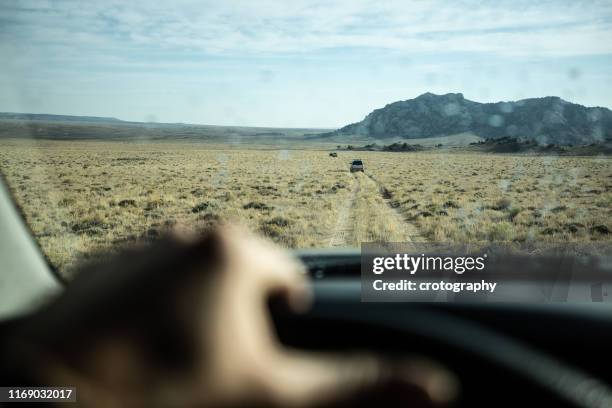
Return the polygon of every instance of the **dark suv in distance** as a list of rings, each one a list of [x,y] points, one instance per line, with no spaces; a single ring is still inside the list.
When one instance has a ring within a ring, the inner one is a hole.
[[[353,160],[351,165],[350,170],[352,172],[357,172],[359,171],[364,172],[364,166],[362,160],[356,159],[357,160]]]

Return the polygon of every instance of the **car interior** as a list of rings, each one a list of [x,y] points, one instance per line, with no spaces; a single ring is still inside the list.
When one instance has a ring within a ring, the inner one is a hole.
[[[270,305],[279,339],[288,346],[308,350],[326,351],[354,349],[377,352],[392,359],[407,355],[424,355],[444,363],[461,378],[461,394],[456,406],[483,406],[495,401],[494,406],[513,407],[523,405],[527,399],[534,406],[600,407],[609,406],[612,396],[608,385],[612,380],[606,357],[612,332],[612,315],[606,303],[569,304],[565,303],[517,303],[453,302],[361,303],[361,255],[358,249],[297,250],[294,254],[305,263],[314,288],[315,300],[312,310],[303,315],[290,314],[272,301]],[[12,322],[61,292],[64,284],[49,268],[7,191],[3,185],[0,214],[3,281],[0,312],[4,322]],[[385,403],[394,407],[394,394],[388,394]]]
[[[129,248],[153,248],[167,237],[203,236],[225,226],[239,226],[302,265],[313,294],[313,307],[300,315],[274,296],[266,302],[266,323],[286,349],[344,355],[366,353],[392,363],[422,357],[438,363],[457,377],[459,391],[452,407],[537,407],[612,408],[612,44],[612,2],[528,1],[267,1],[91,2],[14,0],[0,3],[0,358],[14,354],[13,331],[70,291],[90,263],[105,262]],[[79,296],[99,306],[113,302],[111,280],[108,293],[95,284],[78,286]],[[392,390],[358,402],[362,406],[406,407],[402,392]],[[421,263],[432,253],[443,271],[400,269],[400,253]],[[468,270],[442,267],[442,255],[455,263],[457,254]],[[29,384],[0,384],[0,407],[8,389]],[[473,271],[475,253],[487,266]]]

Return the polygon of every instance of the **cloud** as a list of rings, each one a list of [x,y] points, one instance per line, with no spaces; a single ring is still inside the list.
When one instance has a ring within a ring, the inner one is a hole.
[[[139,120],[154,114],[158,120],[224,124],[298,126],[338,126],[360,119],[372,109],[393,101],[413,97],[423,92],[462,92],[476,100],[506,100],[529,96],[556,95],[580,98],[577,102],[609,106],[612,83],[609,67],[612,56],[612,3],[608,1],[556,0],[460,0],[454,1],[360,0],[293,0],[153,1],[147,0],[82,2],[74,0],[6,0],[0,4],[0,110],[29,111],[110,116]],[[579,77],[567,73],[579,70]]]
[[[448,2],[439,0],[424,2],[392,1],[337,1],[332,3],[315,1],[228,0],[221,2],[186,2],[114,1],[90,3],[86,8],[79,2],[67,1],[47,2],[29,1],[4,4],[0,10],[7,24],[0,34],[5,40],[22,41],[28,46],[71,47],[81,53],[88,45],[111,54],[142,49],[187,52],[225,56],[257,54],[278,55],[289,53],[309,53],[338,48],[376,48],[406,53],[477,52],[505,56],[564,56],[612,53],[612,5],[608,2],[552,1],[532,2],[528,1]]]

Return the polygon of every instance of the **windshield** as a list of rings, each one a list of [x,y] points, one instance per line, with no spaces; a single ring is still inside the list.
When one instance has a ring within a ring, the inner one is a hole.
[[[220,222],[242,223],[287,248],[359,247],[363,242],[506,242],[533,249],[540,243],[570,242],[583,245],[609,243],[612,217],[612,27],[612,5],[596,1],[587,7],[566,1],[526,2],[333,2],[167,2],[97,2],[84,7],[74,2],[14,2],[0,4],[0,169],[38,242],[52,265],[68,278],[78,262],[132,243],[153,240],[175,227],[199,232]]]

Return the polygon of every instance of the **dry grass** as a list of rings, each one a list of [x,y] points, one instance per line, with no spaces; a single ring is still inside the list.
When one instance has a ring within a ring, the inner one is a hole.
[[[289,247],[324,246],[335,225],[338,206],[344,204],[350,194],[351,175],[341,170],[336,161],[318,159],[327,153],[304,151],[211,150],[205,145],[178,145],[78,142],[4,143],[0,151],[0,165],[33,231],[51,262],[61,270],[66,269],[77,257],[86,255],[96,250],[144,238],[154,238],[173,225],[180,224],[200,230],[218,219],[241,221],[251,228],[261,231],[282,245]]]
[[[608,158],[567,157],[539,157],[473,154],[393,154],[375,153],[368,157],[369,169],[390,192],[393,202],[401,211],[405,218],[414,222],[428,239],[444,242],[506,241],[523,242],[533,241],[544,242],[584,242],[610,240],[612,205],[612,161]]]
[[[287,247],[326,247],[339,228],[345,228],[348,235],[343,242],[350,246],[365,241],[404,241],[410,239],[416,225],[428,240],[464,242],[487,240],[515,241],[562,240],[577,242],[609,240],[609,222],[612,209],[612,162],[605,158],[566,158],[422,153],[340,152],[338,158],[330,158],[326,151],[304,150],[240,150],[194,143],[158,144],[140,144],[116,142],[30,142],[3,139],[0,146],[0,169],[6,177],[33,231],[51,262],[67,275],[74,260],[99,250],[142,239],[152,239],[177,223],[198,230],[220,219],[242,222]],[[366,163],[366,175],[348,173],[348,162],[357,153]],[[344,211],[347,226],[339,226],[339,215]]]

